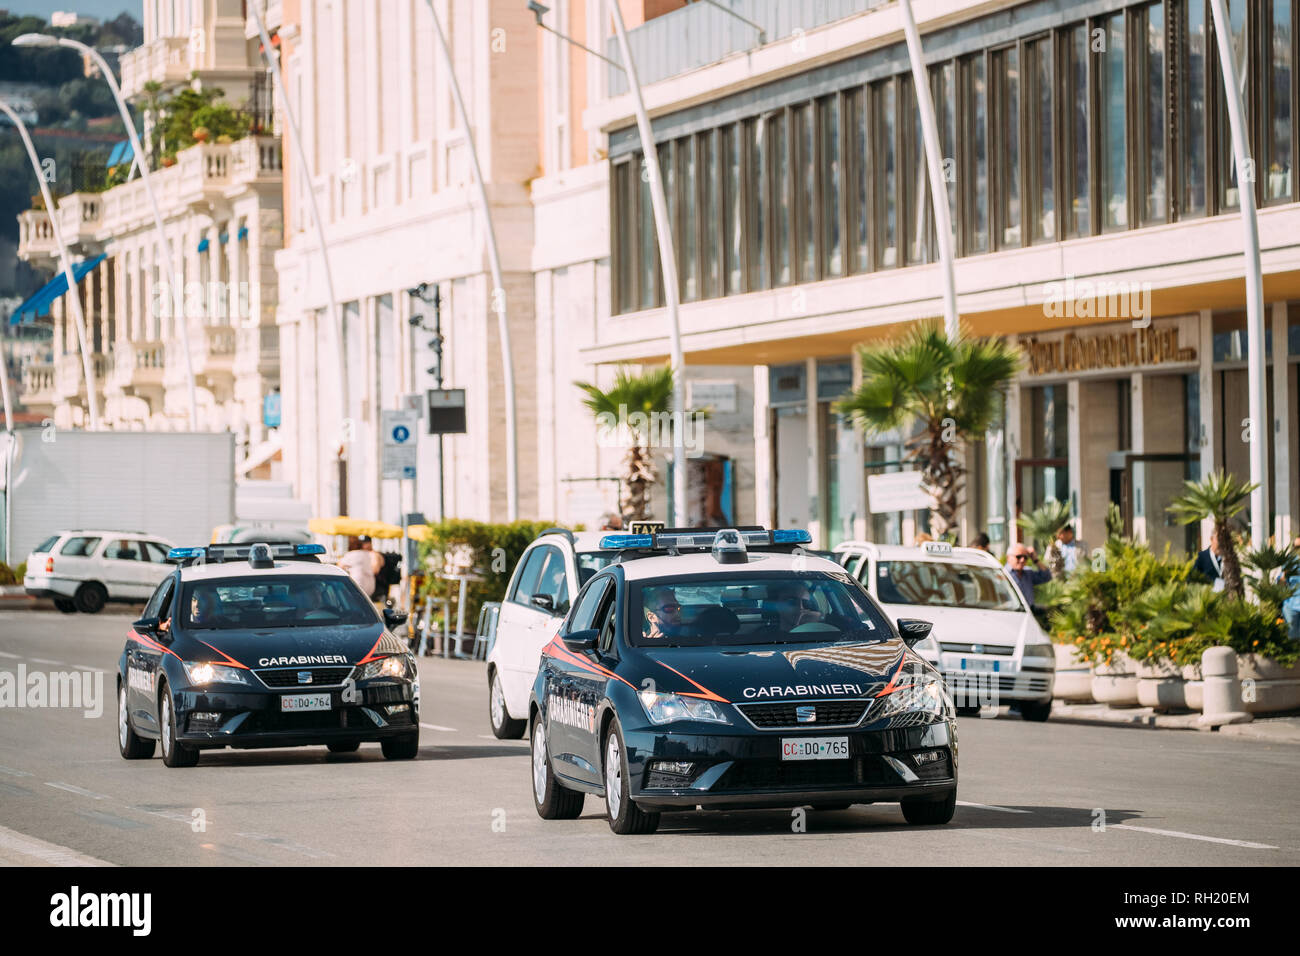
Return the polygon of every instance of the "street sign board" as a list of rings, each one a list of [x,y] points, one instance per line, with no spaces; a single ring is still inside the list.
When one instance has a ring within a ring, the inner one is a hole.
[[[428,434],[448,434],[463,433],[467,431],[466,422],[465,389],[430,389],[427,393],[429,413]]]
[[[921,471],[904,471],[891,473],[868,475],[867,480],[868,500],[871,513],[882,513],[928,509],[933,505],[933,499],[924,490],[921,483]]]
[[[382,478],[387,479],[414,479],[416,474],[418,431],[418,413],[407,409],[382,410],[381,421],[383,442],[382,449]]]

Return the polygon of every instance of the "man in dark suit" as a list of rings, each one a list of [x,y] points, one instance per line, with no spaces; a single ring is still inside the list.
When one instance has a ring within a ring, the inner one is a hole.
[[[1216,591],[1223,589],[1222,571],[1222,559],[1219,554],[1217,541],[1211,536],[1209,546],[1198,553],[1194,566],[1195,570],[1203,575],[1212,585]]]

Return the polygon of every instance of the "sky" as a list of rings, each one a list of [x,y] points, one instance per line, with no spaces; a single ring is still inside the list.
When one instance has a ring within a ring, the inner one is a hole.
[[[15,14],[32,14],[47,17],[55,10],[72,11],[94,17],[101,20],[111,20],[123,11],[129,12],[137,21],[141,21],[143,16],[143,0],[0,0],[0,9],[6,9]]]

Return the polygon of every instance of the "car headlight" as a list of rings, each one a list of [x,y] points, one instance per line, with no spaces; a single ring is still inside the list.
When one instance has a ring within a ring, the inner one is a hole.
[[[951,697],[943,680],[934,678],[923,678],[899,686],[891,693],[885,697],[882,709],[873,719],[881,719],[907,713],[927,713],[940,718],[954,717],[954,707]]]
[[[199,686],[216,683],[252,684],[247,671],[243,669],[209,662],[184,662],[183,665],[190,683]]]
[[[364,680],[377,677],[386,677],[403,679],[409,676],[407,656],[402,654],[395,654],[363,664],[356,680]]]
[[[1054,645],[1050,644],[1029,644],[1025,646],[1023,653],[1024,657],[1046,658],[1055,659]]]
[[[660,693],[645,689],[637,694],[651,723],[658,725],[683,720],[693,720],[722,723],[729,723],[728,718],[720,707],[713,701],[671,693]]]

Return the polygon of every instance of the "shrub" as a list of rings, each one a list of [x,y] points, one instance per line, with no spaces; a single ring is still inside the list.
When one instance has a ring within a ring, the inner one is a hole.
[[[26,572],[26,563],[22,562],[12,568],[3,562],[0,562],[0,586],[15,586],[21,584]]]

